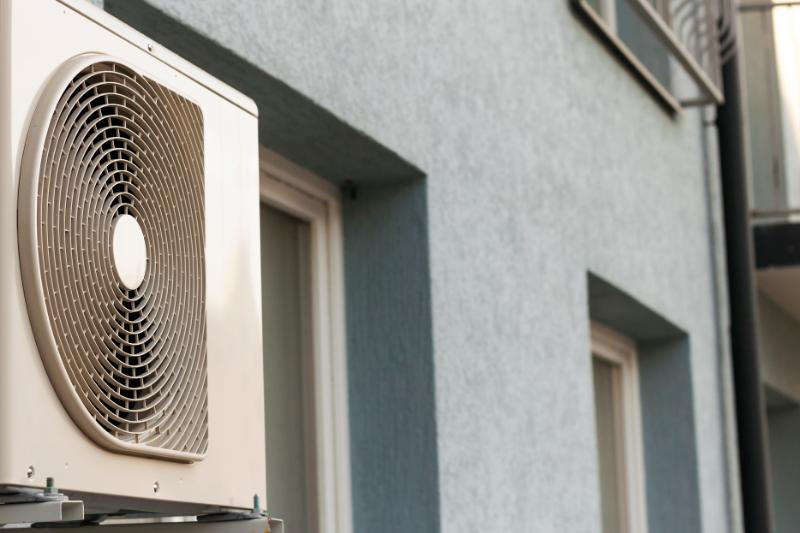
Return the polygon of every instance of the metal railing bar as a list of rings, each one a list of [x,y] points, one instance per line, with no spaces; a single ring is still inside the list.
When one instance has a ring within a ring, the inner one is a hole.
[[[741,12],[765,10],[769,10],[781,7],[795,7],[800,6],[800,0],[787,0],[779,2],[769,2],[765,1],[761,2],[743,2],[739,4],[738,8]]]
[[[642,0],[631,0],[631,3],[650,26],[657,34],[670,51],[674,54],[679,63],[685,68],[690,76],[719,104],[724,103],[724,97],[721,91],[682,43],[677,40],[673,31],[662,19],[650,4]]]
[[[608,26],[606,22],[586,0],[571,0],[571,2],[598,32],[600,37],[606,40],[616,52],[629,66],[635,73],[652,91],[666,108],[673,113],[681,112],[681,106],[677,99],[656,79],[650,71],[612,30]]]
[[[751,217],[756,219],[771,218],[776,218],[793,215],[800,215],[800,207],[795,208],[788,208],[768,210],[764,209],[755,209],[751,210]]]

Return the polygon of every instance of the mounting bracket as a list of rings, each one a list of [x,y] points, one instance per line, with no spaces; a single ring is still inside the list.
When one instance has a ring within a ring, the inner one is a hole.
[[[59,500],[49,501],[30,502],[20,503],[9,503],[0,505],[0,524],[27,524],[43,522],[49,523],[54,522],[61,522],[82,521],[84,517],[84,507],[82,501]]]
[[[249,520],[238,520],[227,522],[197,522],[134,524],[120,525],[94,526],[91,531],[98,533],[139,533],[143,531],[150,533],[284,533],[283,521],[272,519],[258,518]],[[40,533],[85,533],[86,529],[80,526],[69,527],[37,528]]]
[[[223,512],[195,517],[196,521],[188,522],[140,522],[124,524],[116,523],[101,524],[86,520],[83,501],[69,499],[55,488],[53,478],[48,478],[45,490],[21,488],[14,492],[0,494],[0,529],[7,530],[28,529],[32,526],[41,532],[66,533],[73,532],[84,533],[87,527],[92,527],[94,532],[105,531],[112,533],[138,533],[144,528],[149,533],[285,533],[282,520],[267,517],[262,510],[258,496],[254,496],[254,505],[252,511],[238,512]]]

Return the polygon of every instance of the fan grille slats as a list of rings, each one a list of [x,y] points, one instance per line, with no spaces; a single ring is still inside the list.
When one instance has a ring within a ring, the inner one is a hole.
[[[59,358],[72,388],[99,428],[121,442],[155,448],[196,455],[204,455],[208,444],[207,353],[206,349],[203,118],[198,106],[161,85],[114,61],[101,61],[81,69],[61,95],[48,125],[36,185],[36,224],[29,238],[35,241],[39,270],[34,277],[44,296],[46,317],[31,317],[47,324],[55,340],[52,352],[41,356]],[[120,281],[112,250],[112,229],[119,216],[134,217],[146,239],[147,263],[143,281],[133,290]]]

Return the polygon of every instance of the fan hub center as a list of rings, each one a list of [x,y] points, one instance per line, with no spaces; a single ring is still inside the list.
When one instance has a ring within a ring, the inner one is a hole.
[[[136,290],[144,280],[147,264],[147,252],[144,234],[137,220],[132,216],[125,214],[117,218],[112,229],[112,248],[114,264],[119,279],[128,290]]]

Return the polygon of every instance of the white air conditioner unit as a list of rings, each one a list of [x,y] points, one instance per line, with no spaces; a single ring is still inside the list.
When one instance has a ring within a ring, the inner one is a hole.
[[[252,507],[253,494],[266,495],[260,310],[257,110],[248,99],[83,0],[0,0],[0,497],[43,487],[50,476],[61,491],[86,503],[88,513],[148,512],[190,514]]]

